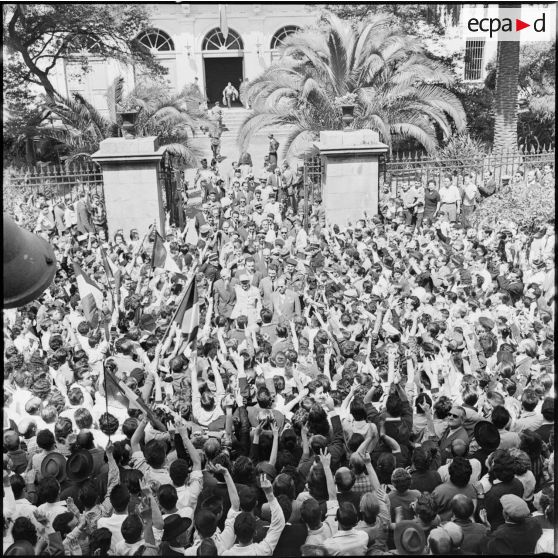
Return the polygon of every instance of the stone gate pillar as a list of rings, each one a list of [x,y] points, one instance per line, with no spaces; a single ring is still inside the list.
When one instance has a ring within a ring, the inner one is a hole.
[[[163,195],[158,179],[158,166],[165,150],[164,146],[159,148],[158,138],[154,136],[129,139],[125,138],[109,138],[101,141],[99,150],[91,157],[102,166],[105,204],[110,237],[119,229],[123,229],[125,237],[128,240],[130,229],[137,229],[141,238],[155,221],[157,229],[164,235],[165,219]]]
[[[372,130],[348,130],[344,131],[325,131],[320,133],[319,142],[314,144],[319,150],[324,166],[322,185],[322,199],[328,224],[347,225],[347,221],[354,222],[363,217],[364,210],[370,218],[378,212],[379,178],[379,156],[388,150],[388,146],[380,142],[378,133]]]

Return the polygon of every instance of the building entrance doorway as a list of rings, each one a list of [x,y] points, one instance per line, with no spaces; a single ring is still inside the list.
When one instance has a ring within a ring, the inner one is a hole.
[[[243,57],[205,57],[204,62],[206,93],[209,109],[218,100],[222,105],[223,92],[229,81],[238,91],[243,78]],[[233,104],[233,106],[242,106],[239,97]]]

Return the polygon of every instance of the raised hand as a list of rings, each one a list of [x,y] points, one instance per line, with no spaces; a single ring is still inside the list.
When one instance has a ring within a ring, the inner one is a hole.
[[[68,511],[74,514],[74,516],[79,517],[80,515],[79,509],[77,507],[74,502],[72,497],[68,497],[66,501]]]
[[[260,482],[260,486],[264,493],[265,493],[266,497],[268,497],[273,494],[273,489],[272,484],[268,479],[266,474],[261,474],[259,478]]]
[[[331,454],[327,453],[329,452],[325,448],[320,450],[319,458],[320,462],[324,468],[325,469],[323,470],[330,469],[331,465]]]
[[[105,450],[106,455],[109,456],[113,456],[114,450],[114,445],[112,441],[109,441]]]
[[[432,415],[431,414],[431,406],[427,403],[429,402],[424,401],[421,405],[419,402],[419,406],[423,411],[426,416]]]
[[[207,467],[205,468],[208,469],[212,474],[219,473],[225,476],[228,472],[228,471],[222,464],[209,463]]]
[[[480,481],[476,481],[471,484],[477,493],[478,494],[484,494],[484,488],[481,482]]]
[[[146,480],[140,478],[139,482],[141,491],[144,497],[148,497],[152,495],[152,491],[151,487]]]
[[[254,435],[259,437],[261,434],[265,425],[265,421],[260,421],[257,426],[256,426],[254,431]]]

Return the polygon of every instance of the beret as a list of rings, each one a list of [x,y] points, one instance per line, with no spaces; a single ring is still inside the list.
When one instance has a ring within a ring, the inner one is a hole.
[[[521,498],[513,494],[505,494],[500,498],[500,502],[502,506],[503,511],[513,520],[519,520],[524,519],[530,516],[530,511],[528,506],[526,502]]]
[[[288,258],[286,262],[287,265],[294,265],[294,266],[298,265],[298,264],[297,260],[293,258]]]

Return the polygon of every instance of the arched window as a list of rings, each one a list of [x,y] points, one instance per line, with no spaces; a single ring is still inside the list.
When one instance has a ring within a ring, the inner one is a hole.
[[[229,29],[226,39],[219,28],[215,28],[208,33],[204,39],[202,47],[203,50],[243,50],[243,43],[241,37],[236,31]]]
[[[272,37],[270,47],[272,51],[279,49],[283,45],[286,38],[291,35],[301,30],[299,26],[293,25],[288,25],[279,29]]]
[[[150,29],[142,32],[138,37],[139,42],[144,46],[150,50],[154,50],[160,52],[174,51],[175,49],[174,44],[170,36],[165,32],[159,29]]]

